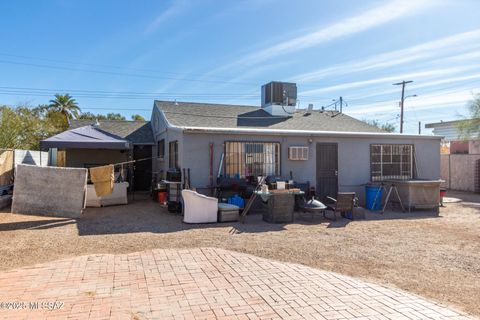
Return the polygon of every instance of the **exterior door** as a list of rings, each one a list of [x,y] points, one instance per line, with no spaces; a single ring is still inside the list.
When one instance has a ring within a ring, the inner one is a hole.
[[[134,164],[134,179],[133,183],[135,191],[145,190],[149,190],[151,186],[152,180],[152,159],[148,160],[140,161]],[[133,159],[136,160],[148,158],[152,157],[152,145],[135,145],[133,151]]]
[[[316,196],[321,201],[325,201],[327,196],[336,198],[338,190],[338,145],[335,143],[317,143],[316,148],[316,179],[317,183],[316,190]]]

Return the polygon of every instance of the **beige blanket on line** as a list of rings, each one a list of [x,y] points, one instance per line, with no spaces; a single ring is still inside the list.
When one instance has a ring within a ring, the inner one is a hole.
[[[5,151],[0,151],[0,185],[7,185],[13,183],[13,171],[14,165],[13,161],[14,159],[14,155],[13,157],[14,151],[12,150],[3,150]]]
[[[114,165],[106,165],[108,166],[95,167],[89,169],[91,181],[93,182],[95,190],[97,196],[105,196],[110,194],[113,192],[114,182]]]

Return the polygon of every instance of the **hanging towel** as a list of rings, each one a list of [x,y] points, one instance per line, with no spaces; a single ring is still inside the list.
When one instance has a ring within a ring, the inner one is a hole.
[[[14,154],[14,150],[4,150],[0,155],[0,185],[8,185],[13,183]]]
[[[103,196],[109,195],[113,192],[114,182],[114,166],[112,165],[90,168],[90,174],[91,180],[94,185],[95,191],[98,197]]]

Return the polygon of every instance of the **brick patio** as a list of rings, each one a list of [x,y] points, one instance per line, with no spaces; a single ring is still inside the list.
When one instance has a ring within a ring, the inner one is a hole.
[[[53,318],[88,319],[260,319],[469,319],[456,311],[396,289],[389,289],[352,278],[299,265],[277,262],[240,253],[211,248],[202,248],[187,250],[154,250],[122,255],[89,255],[0,273],[0,319],[48,319]],[[44,302],[60,302],[49,306],[56,310],[40,310],[48,306]],[[5,302],[20,302],[14,306]],[[31,306],[29,302],[40,302]]]

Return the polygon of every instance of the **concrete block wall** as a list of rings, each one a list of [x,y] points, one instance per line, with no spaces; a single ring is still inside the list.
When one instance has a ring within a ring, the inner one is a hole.
[[[475,180],[476,168],[475,170],[476,161],[480,159],[480,154],[451,154],[447,155],[441,155],[441,178],[445,180],[444,187],[454,190],[475,192]]]

